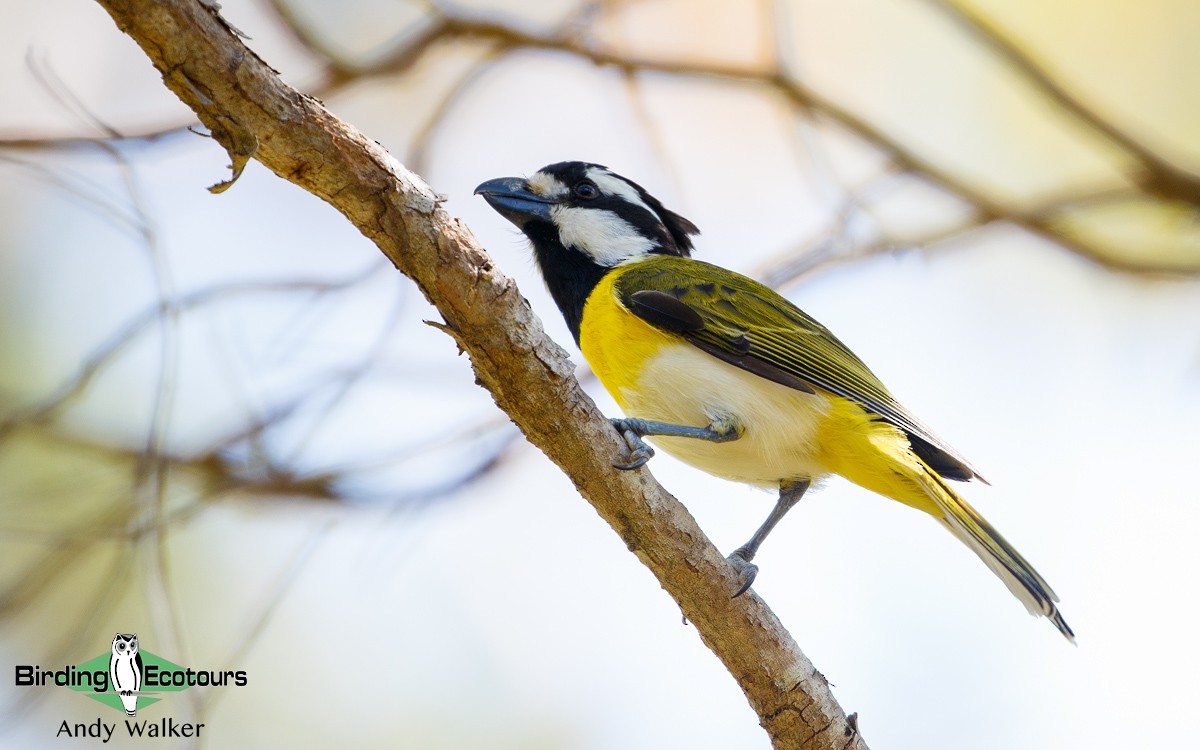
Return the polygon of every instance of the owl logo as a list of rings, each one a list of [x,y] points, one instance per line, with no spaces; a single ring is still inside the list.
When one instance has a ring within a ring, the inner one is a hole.
[[[117,633],[113,640],[109,671],[112,688],[119,694],[121,702],[128,716],[135,716],[139,691],[142,683],[143,665],[139,650],[137,635]]]

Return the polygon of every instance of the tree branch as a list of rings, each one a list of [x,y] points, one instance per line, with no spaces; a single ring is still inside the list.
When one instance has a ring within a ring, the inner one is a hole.
[[[165,84],[195,112],[233,159],[234,180],[248,158],[255,158],[278,175],[308,190],[339,210],[418,286],[444,317],[446,329],[470,357],[478,380],[533,443],[555,462],[652,572],[739,684],[777,748],[865,748],[865,744],[830,693],[828,686],[768,607],[753,593],[731,600],[736,575],[680,503],[663,490],[647,471],[615,472],[611,463],[624,459],[624,445],[575,380],[565,352],[545,336],[540,323],[511,280],[501,274],[464,226],[441,208],[434,191],[369,138],[333,117],[319,102],[286,86],[272,69],[247,48],[211,4],[197,0],[98,0],[122,30],[139,44],[163,76]]]

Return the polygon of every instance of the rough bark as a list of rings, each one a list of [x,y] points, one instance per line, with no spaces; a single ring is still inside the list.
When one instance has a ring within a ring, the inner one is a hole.
[[[291,88],[243,42],[212,5],[196,0],[98,0],[122,30],[138,43],[162,75],[165,84],[191,108],[233,159],[234,178],[250,157],[336,207],[418,286],[444,317],[444,328],[469,356],[478,381],[532,442],[557,464],[656,577],[739,684],[776,748],[863,748],[867,747],[831,694],[827,684],[765,603],[752,592],[733,600],[735,573],[678,501],[660,487],[647,470],[615,471],[611,464],[626,457],[624,445],[576,381],[566,353],[543,333],[542,326],[512,281],[499,272],[462,223],[448,215],[429,186],[358,131],[331,115],[318,101]]]

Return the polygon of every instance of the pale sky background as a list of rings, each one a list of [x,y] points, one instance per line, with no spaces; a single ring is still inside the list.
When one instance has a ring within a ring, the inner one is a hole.
[[[19,428],[0,441],[0,745],[59,748],[58,724],[121,717],[63,689],[15,689],[13,664],[75,665],[107,650],[114,632],[138,631],[142,647],[188,667],[248,670],[247,688],[172,696],[139,716],[204,721],[201,747],[600,748],[765,748],[770,745],[739,690],[649,574],[542,454],[512,436],[448,338],[420,321],[437,315],[334,210],[255,165],[223,196],[204,189],[227,176],[227,158],[213,142],[185,133],[153,146],[127,147],[128,173],[101,151],[0,150],[0,420],[46,397],[162,293],[174,300],[215,285],[366,278],[343,292],[235,293],[148,329],[47,426]],[[1196,275],[1120,275],[1005,223],[932,245],[846,260],[879,237],[920,238],[964,221],[966,204],[927,182],[890,172],[880,151],[829,119],[801,117],[771,88],[658,73],[623,77],[566,54],[520,51],[479,69],[487,43],[461,40],[434,48],[405,74],[370,76],[323,101],[426,177],[520,287],[552,335],[581,362],[517,232],[470,192],[477,183],[569,158],[600,162],[635,180],[700,227],[696,256],[753,275],[826,240],[842,260],[792,282],[784,292],[848,344],[912,411],[971,459],[991,482],[962,491],[1055,587],[1079,647],[1029,615],[970,551],[925,516],[834,478],[802,501],[761,550],[757,586],[876,749],[1174,747],[1200,736],[1196,586],[1200,505],[1190,472],[1200,448],[1200,281]],[[629,2],[600,13],[587,38],[618,53],[659,60],[763,69],[774,36],[786,67],[806,84],[992,200],[1019,210],[1121,189],[1128,159],[1042,98],[931,4],[921,0],[779,1],[773,32],[761,2]],[[1080,98],[1179,168],[1200,172],[1200,7],[1188,0],[1104,3],[1056,1],[975,4]],[[96,134],[56,101],[40,74],[119,130],[138,133],[188,121],[137,48],[93,2],[54,0],[25,7],[0,33],[0,137]],[[197,469],[172,470],[160,503],[131,460],[157,418],[165,452],[191,457],[306,396],[256,448],[231,448],[233,460],[264,452],[302,473],[340,471],[343,501],[219,490]],[[1200,265],[1200,233],[1194,207],[1119,199],[1082,207],[1075,226],[1122,257]],[[421,4],[358,2],[296,4],[301,23],[344,60],[367,66],[421,27]],[[701,474],[660,453],[649,466],[724,552],[742,543],[767,514],[772,497]],[[261,2],[229,0],[221,11],[294,86],[312,85],[320,67]],[[472,1],[448,7],[544,34],[579,4]],[[506,446],[490,472],[448,496],[429,493]],[[164,513],[171,522],[161,544],[126,533]],[[607,414],[617,410],[593,379],[587,387]],[[424,149],[413,145],[432,116],[441,115]],[[439,114],[439,98],[459,81],[458,97]]]

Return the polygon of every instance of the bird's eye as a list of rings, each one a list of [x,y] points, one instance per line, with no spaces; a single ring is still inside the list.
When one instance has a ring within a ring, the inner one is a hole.
[[[599,189],[592,183],[588,181],[584,181],[575,185],[573,189],[573,194],[578,198],[585,200],[591,200],[599,197],[600,193]]]

